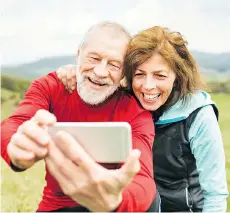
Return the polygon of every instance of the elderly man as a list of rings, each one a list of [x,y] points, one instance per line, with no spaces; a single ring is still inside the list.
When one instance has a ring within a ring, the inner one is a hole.
[[[11,117],[2,122],[2,158],[16,171],[22,171],[31,167],[39,160],[45,159],[47,172],[46,177],[47,184],[44,189],[42,200],[39,205],[38,211],[109,211],[142,212],[147,210],[155,197],[155,185],[153,180],[152,161],[152,144],[154,137],[154,129],[151,114],[140,107],[134,98],[119,88],[119,83],[123,75],[122,70],[124,57],[130,36],[121,26],[114,23],[102,23],[91,28],[85,36],[77,54],[78,75],[77,88],[72,94],[68,93],[58,79],[55,73],[51,73],[33,82],[27,92],[23,101],[17,108]],[[125,163],[117,168],[109,169],[96,163],[68,133],[64,132],[58,134],[56,143],[51,140],[46,130],[47,126],[53,125],[56,121],[61,122],[90,122],[122,121],[129,122],[132,128],[132,136],[133,150]]]

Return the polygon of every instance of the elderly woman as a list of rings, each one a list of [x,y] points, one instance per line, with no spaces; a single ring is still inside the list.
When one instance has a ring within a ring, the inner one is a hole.
[[[124,73],[127,84],[125,88],[131,93],[136,96],[143,108],[152,112],[153,118],[155,123],[156,133],[153,150],[154,172],[156,184],[162,200],[161,205],[162,211],[166,211],[171,212],[176,211],[213,212],[224,212],[226,209],[226,198],[228,194],[226,179],[225,162],[224,152],[221,134],[218,123],[218,111],[215,103],[211,100],[210,95],[200,89],[204,87],[195,61],[186,46],[186,42],[183,38],[180,33],[172,32],[165,28],[159,27],[153,27],[142,31],[133,37],[129,44],[125,60],[124,69]],[[75,77],[74,68],[62,68],[58,69],[58,75],[60,79],[70,91],[75,88]]]

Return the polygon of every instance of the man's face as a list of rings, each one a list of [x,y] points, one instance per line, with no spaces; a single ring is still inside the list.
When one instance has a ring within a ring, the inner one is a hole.
[[[78,92],[81,98],[87,103],[92,105],[96,105],[105,101],[109,96],[113,94],[118,87],[120,81],[122,77],[122,70],[124,58],[128,42],[128,38],[122,35],[114,36],[107,32],[102,30],[92,35],[91,35],[84,47],[80,50],[78,62],[79,66],[77,81],[77,86]]]

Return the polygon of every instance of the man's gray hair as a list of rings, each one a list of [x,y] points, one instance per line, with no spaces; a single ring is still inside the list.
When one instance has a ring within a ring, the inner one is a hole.
[[[87,42],[90,36],[95,32],[100,30],[104,30],[108,32],[113,33],[116,38],[118,34],[125,36],[128,40],[131,39],[131,35],[130,34],[124,27],[117,23],[113,22],[109,22],[105,21],[107,22],[103,22],[96,24],[89,28],[89,29],[84,36],[82,41],[81,42],[79,46],[79,48],[83,48]]]

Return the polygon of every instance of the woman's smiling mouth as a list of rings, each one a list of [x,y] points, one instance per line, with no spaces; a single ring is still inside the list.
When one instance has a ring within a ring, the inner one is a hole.
[[[159,98],[161,94],[160,93],[158,94],[150,94],[142,93],[143,99],[148,102],[153,102]]]

